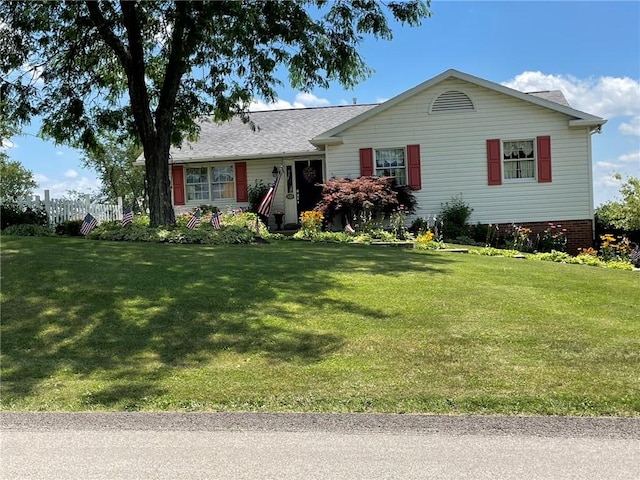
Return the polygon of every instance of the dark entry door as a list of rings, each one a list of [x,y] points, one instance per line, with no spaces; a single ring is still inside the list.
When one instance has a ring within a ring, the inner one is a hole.
[[[323,183],[322,160],[305,160],[303,161],[295,161],[296,190],[297,208],[298,217],[304,211],[312,210],[320,200],[321,196],[322,188],[319,184]]]

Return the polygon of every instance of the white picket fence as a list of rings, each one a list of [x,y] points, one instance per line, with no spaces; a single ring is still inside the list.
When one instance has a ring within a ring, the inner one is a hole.
[[[44,200],[41,200],[40,196],[25,197],[17,200],[18,205],[33,208],[39,208],[44,207],[48,217],[50,225],[56,225],[69,220],[83,220],[88,212],[97,219],[99,223],[106,221],[117,221],[122,220],[123,210],[122,198],[118,196],[117,204],[99,204],[90,202],[88,197],[78,200],[56,199],[51,199],[49,190],[44,190]]]

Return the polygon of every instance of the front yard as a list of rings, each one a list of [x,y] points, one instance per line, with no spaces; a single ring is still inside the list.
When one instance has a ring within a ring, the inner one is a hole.
[[[462,413],[479,413],[640,416],[640,274],[636,272],[471,255],[355,245],[280,241],[258,245],[222,246],[93,241],[78,238],[2,237],[1,345],[1,409],[6,410],[153,410]]]

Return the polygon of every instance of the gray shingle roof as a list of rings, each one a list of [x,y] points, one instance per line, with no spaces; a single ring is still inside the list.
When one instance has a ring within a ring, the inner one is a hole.
[[[308,140],[376,106],[374,105],[347,105],[337,106],[281,110],[259,111],[251,113],[250,117],[257,127],[255,131],[237,117],[228,122],[217,124],[211,121],[201,122],[201,131],[197,142],[184,141],[181,149],[172,147],[170,153],[172,162],[202,159],[252,158],[285,154],[310,153],[319,152],[318,148],[311,144]]]
[[[552,91],[548,91],[526,92],[526,93],[546,100],[554,102],[567,107],[571,107],[561,90],[554,90]]]

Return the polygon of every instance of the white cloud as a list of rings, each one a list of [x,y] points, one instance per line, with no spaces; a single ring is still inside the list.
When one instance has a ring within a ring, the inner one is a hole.
[[[77,177],[71,180],[59,180],[61,179],[48,180],[47,182],[39,183],[41,190],[50,190],[50,198],[61,198],[67,196],[67,192],[72,191],[89,194],[101,189],[101,185],[100,181],[94,178],[82,177],[78,178]]]
[[[627,122],[622,123],[619,127],[620,132],[626,135],[631,135],[640,136],[640,115],[636,115]]]
[[[618,160],[622,162],[640,162],[640,151],[636,152],[635,152],[628,154],[624,154],[618,157]]]
[[[614,77],[608,76],[584,79],[566,75],[544,74],[538,71],[534,72],[527,71],[502,84],[508,87],[525,92],[548,90],[561,90],[571,105],[576,109],[605,118],[632,116],[640,116],[640,82],[628,77]]]
[[[285,100],[279,99],[272,103],[266,103],[260,100],[254,100],[250,105],[250,111],[256,111],[275,110],[299,108],[306,108],[311,107],[326,106],[330,105],[329,100],[318,97],[310,93],[305,93],[301,92],[297,94],[293,103],[291,103]]]
[[[596,185],[599,185],[603,187],[619,187],[621,183],[619,179],[612,174],[604,174],[599,177],[596,181]]]
[[[0,150],[6,150],[10,149],[18,147],[17,146],[17,145],[9,139],[3,138],[1,142],[0,143]]]
[[[89,194],[98,190],[103,186],[98,179],[85,176],[81,176],[74,170],[71,169],[64,172],[63,177],[49,177],[40,173],[34,173],[34,180],[38,183],[39,187],[35,193],[44,198],[44,191],[49,190],[50,199],[58,199],[68,196],[67,191],[74,191]]]
[[[56,151],[56,155],[60,156],[64,154],[64,152],[60,151]]]
[[[299,108],[318,106],[326,106],[331,104],[328,99],[320,98],[310,93],[301,92],[296,95],[296,99],[293,106],[301,105],[303,106]]]
[[[46,176],[42,174],[38,173],[34,173],[34,175],[33,176],[35,181],[39,184],[45,183],[49,181],[49,178]]]
[[[602,161],[600,161],[596,163],[596,167],[601,168],[617,168],[620,166],[619,165],[614,163]]]

